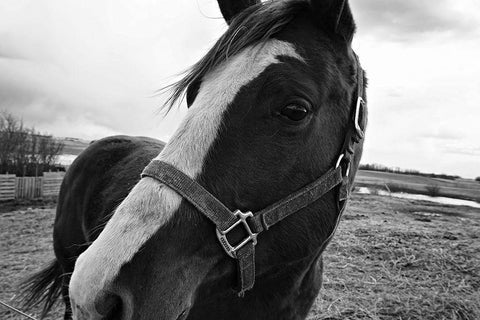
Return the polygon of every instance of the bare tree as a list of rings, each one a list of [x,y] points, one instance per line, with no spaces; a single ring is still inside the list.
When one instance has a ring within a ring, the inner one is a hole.
[[[63,149],[64,145],[62,142],[56,140],[52,135],[44,134],[40,134],[33,128],[26,128],[22,120],[7,112],[0,112],[0,173],[13,173],[24,176],[29,175],[39,175],[41,172],[55,169],[56,162]]]
[[[50,166],[55,164],[64,147],[64,143],[56,140],[50,135],[41,135],[39,141],[38,155],[41,162],[45,165]]]

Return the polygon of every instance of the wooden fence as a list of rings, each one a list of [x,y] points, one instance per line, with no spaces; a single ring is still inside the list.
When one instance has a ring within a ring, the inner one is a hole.
[[[17,200],[28,200],[50,198],[58,196],[61,184],[65,173],[63,172],[45,172],[42,177],[16,177],[15,175],[3,174],[0,175],[0,201]]]
[[[0,175],[0,201],[12,200],[15,199],[16,193],[16,176],[14,175],[2,174],[4,175]]]
[[[38,199],[42,197],[42,177],[23,177],[21,178],[16,178],[16,186],[15,199]]]
[[[51,172],[46,172],[44,173],[43,174],[43,182],[42,187],[43,197],[54,197],[58,196],[63,178],[65,174],[65,172],[57,172],[49,173]]]

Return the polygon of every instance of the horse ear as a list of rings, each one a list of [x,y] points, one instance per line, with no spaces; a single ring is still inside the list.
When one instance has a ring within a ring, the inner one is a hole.
[[[310,0],[311,5],[315,12],[315,14],[318,18],[321,26],[328,28],[328,31],[335,33],[342,37],[346,42],[351,43],[356,28],[355,24],[348,0]]]
[[[247,8],[251,6],[261,2],[261,0],[217,0],[222,14],[227,23],[230,24],[233,19],[240,13]]]

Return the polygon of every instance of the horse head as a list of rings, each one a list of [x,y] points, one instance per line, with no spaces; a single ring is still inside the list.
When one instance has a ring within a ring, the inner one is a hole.
[[[351,47],[355,26],[347,0],[276,1],[238,0],[219,0],[219,5],[229,28],[212,48],[174,87],[172,102],[186,94],[189,109],[186,116],[168,143],[155,160],[171,165],[204,188],[230,210],[255,213],[302,188],[335,166],[344,145],[361,80],[363,92],[363,73],[356,57]],[[262,307],[273,316],[278,311],[288,316],[289,302],[302,305],[300,314],[304,317],[319,289],[318,274],[310,271],[336,226],[339,216],[336,187],[258,236],[255,254],[256,284],[243,298],[237,296],[235,289],[237,272],[234,260],[225,254],[216,237],[216,226],[190,202],[167,185],[147,175],[139,181],[115,211],[101,234],[77,260],[69,289],[74,319],[159,319],[234,318],[268,318],[254,313]],[[362,141],[353,148],[346,179],[352,183],[361,155]],[[243,230],[235,230],[228,241],[234,243],[243,237]],[[367,115],[362,112],[356,122],[364,128]],[[269,311],[281,299],[290,301]]]

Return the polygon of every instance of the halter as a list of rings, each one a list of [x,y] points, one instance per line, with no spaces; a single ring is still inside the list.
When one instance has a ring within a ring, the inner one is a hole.
[[[363,98],[364,88],[363,84],[364,74],[356,54],[354,54],[357,65],[357,84],[356,97],[352,103],[347,130],[342,148],[334,166],[316,180],[284,198],[262,210],[255,213],[237,210],[233,212],[197,182],[173,166],[163,161],[153,160],[144,170],[140,177],[150,177],[170,187],[189,202],[215,224],[217,237],[226,254],[237,261],[239,297],[244,297],[244,292],[253,288],[255,280],[255,247],[258,235],[292,214],[306,207],[337,186],[336,195],[337,210],[338,214],[335,227],[321,246],[323,250],[334,234],[344,210],[350,190],[349,176],[351,163],[354,155],[354,145],[364,139],[364,128],[362,124],[365,113],[366,104]],[[231,244],[226,236],[236,228],[243,228],[247,236],[237,244]]]

